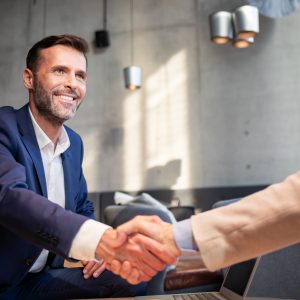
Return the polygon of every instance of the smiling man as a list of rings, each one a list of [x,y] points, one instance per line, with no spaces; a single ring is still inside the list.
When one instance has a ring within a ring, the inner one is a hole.
[[[27,67],[24,71],[23,77],[25,86],[29,91],[29,105],[33,116],[40,126],[50,138],[55,145],[58,140],[58,135],[61,131],[61,127],[64,122],[75,116],[77,110],[84,98],[86,93],[86,82],[87,78],[86,69],[86,57],[79,51],[68,46],[62,45],[56,45],[52,47],[40,50],[40,56],[37,62],[32,62],[32,58],[28,56],[27,63]]]
[[[136,268],[132,275],[132,283],[148,280],[175,258],[165,253],[159,244],[153,244],[160,252],[161,258],[156,257],[140,245],[126,242],[127,235],[120,236],[108,226],[94,220],[93,205],[87,198],[87,186],[82,171],[83,149],[81,137],[62,123],[74,117],[86,94],[87,70],[87,44],[83,39],[70,35],[47,37],[35,44],[27,54],[27,65],[23,75],[24,86],[29,91],[29,103],[19,109],[8,107],[0,107],[0,234],[1,238],[0,249],[0,299],[58,299],[108,297],[121,297],[145,294],[145,284],[131,285],[119,277],[106,270],[106,264],[114,258],[110,247],[114,247],[113,252],[115,256],[122,257],[123,261],[130,260]],[[63,259],[68,257],[82,260],[84,268],[67,269],[63,267]],[[108,249],[110,258],[101,256],[99,249]]]

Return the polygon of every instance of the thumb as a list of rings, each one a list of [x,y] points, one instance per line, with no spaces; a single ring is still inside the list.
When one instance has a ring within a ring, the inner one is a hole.
[[[151,216],[138,216],[133,219],[117,227],[117,231],[120,233],[125,232],[128,236],[135,233],[140,233],[152,238],[157,238],[160,234],[160,229],[162,224],[159,220],[161,219]]]
[[[117,232],[121,234],[122,232],[128,235],[130,235],[139,232],[139,228],[138,227],[132,219],[131,221],[129,221],[120,225],[116,228]]]
[[[124,232],[120,232],[116,231],[116,238],[114,242],[115,247],[119,247],[123,245],[127,240],[127,234]]]
[[[120,232],[116,230],[112,229],[107,229],[103,235],[102,240],[102,241],[110,247],[115,248],[121,247],[127,240],[127,234],[124,232]]]

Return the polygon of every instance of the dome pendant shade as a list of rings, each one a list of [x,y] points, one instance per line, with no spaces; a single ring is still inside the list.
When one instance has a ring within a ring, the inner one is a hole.
[[[211,40],[216,43],[219,44],[224,44],[228,42],[232,39],[233,35],[232,24],[232,15],[230,12],[224,11],[220,11],[213,14],[209,16],[210,22],[210,26]]]
[[[124,73],[125,87],[130,90],[135,90],[141,88],[142,84],[142,70],[140,67],[136,66],[130,66],[123,69]]]
[[[259,13],[257,8],[253,6],[249,5],[245,5],[236,9],[234,14],[233,15],[233,19],[235,34],[237,38],[241,39],[254,38],[259,32]]]

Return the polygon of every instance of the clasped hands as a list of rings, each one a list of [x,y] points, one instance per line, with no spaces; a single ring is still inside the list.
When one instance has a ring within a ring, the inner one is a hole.
[[[98,244],[96,251],[96,256],[104,260],[107,269],[127,280],[130,284],[137,284],[143,281],[148,281],[160,271],[164,269],[167,264],[174,264],[177,258],[181,253],[174,240],[172,225],[163,221],[157,216],[138,216],[114,229],[110,229],[106,230]]]

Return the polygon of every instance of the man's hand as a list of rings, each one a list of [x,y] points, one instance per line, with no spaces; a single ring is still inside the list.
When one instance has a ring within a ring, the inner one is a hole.
[[[136,284],[142,281],[148,281],[161,270],[163,270],[166,264],[174,263],[177,257],[165,250],[165,247],[156,241],[145,236],[141,236],[140,234],[135,234],[129,237],[126,233],[111,229],[106,230],[97,246],[96,255],[99,257],[103,258],[106,263],[106,268],[119,275],[131,283]],[[122,268],[119,267],[122,263]]]
[[[94,261],[81,261],[84,267],[83,270],[83,275],[85,279],[92,277],[96,278],[99,277],[102,272],[106,269],[105,266],[106,266],[104,261],[103,260],[98,262]]]
[[[159,217],[155,216],[138,216],[130,221],[119,226],[116,230],[120,233],[118,234],[125,233],[130,236],[130,241],[141,245],[146,249],[161,259],[166,261],[166,254],[175,257],[181,256],[181,252],[177,246],[173,234],[173,229],[171,224],[163,222]],[[123,278],[129,281],[132,276],[133,267],[129,261],[124,262],[115,259],[111,263],[110,269],[116,274],[118,274]],[[155,240],[159,242],[160,244],[155,243]],[[166,263],[173,263],[176,261],[170,262],[170,261]],[[140,233],[142,234],[135,234]]]

